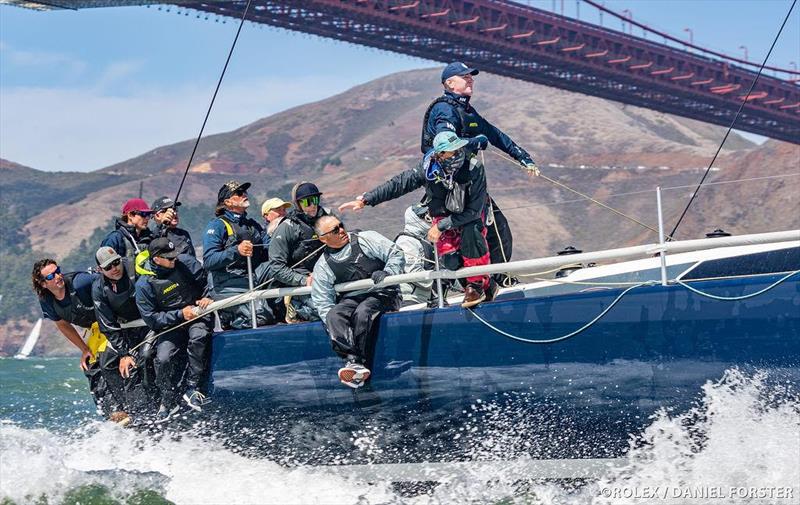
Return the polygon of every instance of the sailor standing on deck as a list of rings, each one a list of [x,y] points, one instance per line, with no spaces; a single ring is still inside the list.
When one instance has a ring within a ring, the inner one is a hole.
[[[206,297],[207,277],[201,264],[191,255],[179,254],[174,244],[166,236],[152,241],[149,246],[148,270],[141,275],[136,284],[136,303],[143,319],[151,330],[161,333],[186,321],[194,321],[158,337],[156,348],[155,363],[156,381],[161,397],[157,420],[167,420],[178,411],[177,401],[179,381],[185,375],[185,392],[182,397],[190,408],[200,411],[207,400],[208,375],[210,366],[213,323],[211,314],[198,318],[197,313],[213,302]]]
[[[347,232],[339,219],[333,216],[323,216],[317,220],[315,227],[318,237],[327,247],[313,268],[312,300],[332,341],[333,350],[347,362],[338,372],[340,382],[352,388],[360,388],[370,376],[370,370],[366,367],[372,336],[379,318],[385,312],[398,310],[400,302],[399,291],[396,285],[338,294],[334,287],[338,283],[368,279],[379,285],[387,276],[402,274],[405,262],[402,252],[388,239],[373,231]]]
[[[469,102],[473,94],[474,78],[480,71],[461,62],[452,62],[444,68],[440,78],[445,92],[429,105],[424,117],[422,131],[421,150],[424,155],[432,149],[434,136],[444,131],[451,131],[461,138],[469,139],[469,147],[474,151],[487,148],[487,142],[506,153],[520,163],[531,175],[539,175],[539,168],[529,153],[518,145],[507,135],[478,114]],[[500,263],[510,261],[512,252],[513,240],[508,221],[492,199],[487,213],[488,223],[493,229],[487,236],[490,247],[492,263]]]
[[[441,132],[434,138],[434,147],[415,168],[403,172],[354,200],[338,206],[340,211],[363,209],[366,205],[373,206],[402,196],[421,187],[425,188],[424,201],[433,220],[426,236],[436,247],[445,267],[450,270],[456,270],[462,266],[468,267],[488,265],[490,261],[489,247],[486,240],[486,207],[488,198],[486,190],[486,176],[482,163],[470,148],[468,140],[458,138],[453,132]],[[475,275],[466,278],[465,294],[461,307],[470,308],[484,301],[493,299],[497,289],[496,282],[488,275]]]

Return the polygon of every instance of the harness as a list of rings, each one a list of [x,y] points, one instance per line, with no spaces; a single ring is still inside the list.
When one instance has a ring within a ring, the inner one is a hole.
[[[301,259],[305,258],[313,251],[322,245],[318,238],[316,233],[313,228],[301,219],[292,214],[285,219],[295,224],[300,228],[300,242],[292,252],[290,260],[292,264],[296,263]],[[313,255],[305,260],[303,264],[309,271],[313,270],[313,266],[320,255]]]
[[[226,249],[242,241],[248,239],[242,237],[251,237],[255,234],[246,227],[236,223],[232,223],[221,216],[217,217],[225,225],[226,235],[225,247]],[[238,257],[224,268],[227,272],[237,276],[242,276],[246,275],[246,259]]]
[[[64,279],[66,291],[66,296],[69,301],[68,305],[62,306],[58,301],[54,299],[53,307],[57,315],[62,319],[72,324],[85,328],[89,328],[96,320],[93,306],[87,306],[83,304],[73,286],[73,281],[78,272],[64,274]]]
[[[324,254],[326,262],[333,272],[337,283],[355,281],[369,278],[374,271],[382,270],[385,266],[385,262],[366,256],[358,243],[358,240],[354,232],[350,234],[350,242],[351,247],[350,254],[345,258],[340,260],[334,259],[329,250],[325,250]]]
[[[194,301],[200,296],[194,296],[198,293],[195,284],[191,275],[187,275],[188,271],[187,267],[183,263],[177,262],[166,278],[159,278],[154,275],[148,275],[145,280],[152,285],[154,291],[157,305],[159,308],[169,310],[182,308],[187,305],[194,304]]]
[[[426,111],[423,120],[421,140],[421,150],[424,155],[433,148],[433,139],[435,135],[428,132],[428,125],[432,108],[439,103],[446,103],[453,107],[458,115],[460,124],[454,125],[457,129],[455,133],[461,138],[471,138],[481,133],[478,129],[477,113],[470,105],[468,109],[460,102],[446,95],[442,95],[431,102]]]
[[[134,270],[126,258],[123,260],[124,270],[127,276],[129,282],[129,286],[125,291],[119,292],[115,292],[111,289],[110,284],[106,279],[103,284],[103,292],[117,318],[124,322],[128,322],[139,318],[140,316],[135,304],[135,289],[136,275]]]

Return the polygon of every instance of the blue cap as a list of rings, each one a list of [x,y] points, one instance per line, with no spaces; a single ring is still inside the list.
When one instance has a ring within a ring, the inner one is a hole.
[[[454,76],[463,76],[468,74],[473,76],[478,74],[479,70],[469,67],[465,64],[461,62],[452,62],[445,67],[442,73],[441,78],[442,84],[448,79]]]
[[[455,151],[463,147],[469,143],[468,140],[459,138],[453,131],[442,131],[435,136],[433,140],[433,148],[436,153]]]

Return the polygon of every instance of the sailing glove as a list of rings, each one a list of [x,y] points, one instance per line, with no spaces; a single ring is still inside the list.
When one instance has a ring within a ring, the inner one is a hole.
[[[384,280],[388,275],[387,271],[381,270],[377,270],[371,274],[371,278],[374,283],[374,284],[378,284]]]
[[[523,166],[528,172],[530,174],[534,176],[540,176],[541,174],[540,170],[538,166],[531,158],[522,162]]]

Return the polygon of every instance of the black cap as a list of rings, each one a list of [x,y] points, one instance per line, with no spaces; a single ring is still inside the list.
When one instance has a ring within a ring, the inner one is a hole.
[[[162,196],[154,201],[151,207],[152,211],[155,213],[165,210],[169,208],[181,206],[181,202],[176,202],[171,198],[166,196]]]
[[[167,259],[172,259],[177,257],[179,253],[175,248],[174,243],[164,236],[160,238],[157,238],[151,241],[148,247],[148,252],[150,257],[161,257]]]
[[[249,182],[241,183],[235,180],[232,180],[225,183],[220,189],[218,193],[218,203],[224,202],[224,200],[229,198],[239,191],[247,191],[251,185]]]
[[[316,185],[312,183],[308,182],[304,182],[299,185],[295,193],[295,201],[312,196],[318,195],[322,194]]]
[[[441,78],[441,82],[444,83],[448,79],[454,76],[463,76],[468,74],[473,76],[478,74],[479,70],[469,67],[462,62],[452,62],[445,67],[442,73]]]

